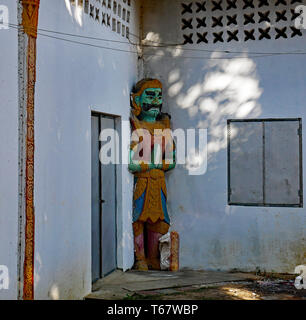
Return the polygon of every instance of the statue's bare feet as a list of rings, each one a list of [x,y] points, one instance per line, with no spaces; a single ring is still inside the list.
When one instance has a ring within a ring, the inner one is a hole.
[[[148,271],[148,266],[146,261],[144,260],[137,260],[134,265],[134,269],[140,271]]]

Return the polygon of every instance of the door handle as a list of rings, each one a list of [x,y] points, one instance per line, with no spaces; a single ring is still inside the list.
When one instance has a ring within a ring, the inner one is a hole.
[[[101,199],[100,201],[101,203],[105,203],[105,200]]]

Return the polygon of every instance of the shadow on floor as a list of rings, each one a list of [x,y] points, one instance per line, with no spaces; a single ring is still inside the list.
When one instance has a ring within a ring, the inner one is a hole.
[[[128,299],[147,297],[151,298],[164,296],[168,295],[177,294],[181,295],[181,292],[186,292],[216,286],[223,286],[227,284],[231,284],[240,282],[246,285],[251,281],[260,280],[261,277],[248,273],[236,273],[209,271],[180,271],[176,272],[158,271],[130,271],[124,272],[117,270],[106,277],[99,280],[93,285],[93,292],[85,298],[88,299],[101,299],[105,300]],[[197,298],[194,294],[192,298]]]

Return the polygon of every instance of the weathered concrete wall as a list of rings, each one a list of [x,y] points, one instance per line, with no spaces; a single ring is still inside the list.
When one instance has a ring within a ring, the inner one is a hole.
[[[210,31],[208,43],[197,44],[196,30],[197,20],[193,17],[193,31],[187,28],[182,32],[181,1],[170,0],[168,1],[143,1],[144,38],[164,43],[182,43],[183,35],[194,32],[193,39],[194,43],[184,46],[184,50],[176,50],[170,47],[145,48],[144,62],[145,76],[160,78],[164,85],[164,109],[172,114],[173,128],[208,128],[208,167],[205,175],[189,176],[185,166],[180,165],[168,175],[167,181],[168,191],[168,205],[172,220],[172,228],[179,232],[181,241],[180,258],[180,266],[196,269],[216,269],[227,270],[235,268],[246,270],[257,269],[281,272],[293,272],[296,265],[305,263],[305,208],[257,207],[227,206],[227,157],[226,120],[233,118],[306,118],[306,94],[305,87],[306,55],[281,55],[263,56],[259,54],[255,56],[252,52],[292,52],[296,50],[305,51],[306,43],[305,29],[302,37],[291,38],[291,31],[287,29],[288,39],[274,39],[274,29],[272,24],[272,40],[258,40],[258,33],[255,41],[235,41],[227,42],[227,34],[224,30],[224,42],[213,43],[211,32],[219,32],[218,27]],[[217,11],[216,15],[223,15],[225,24],[227,11]],[[306,168],[306,156],[304,147],[303,156],[303,164]],[[228,54],[221,52],[228,50],[237,54]],[[239,29],[243,28],[243,21],[239,21]],[[226,59],[239,56],[243,59]],[[288,10],[287,17],[291,20],[291,15]],[[238,1],[238,8],[242,6],[242,2]],[[186,14],[184,18],[189,19],[191,15]],[[211,17],[205,22],[210,25]],[[194,1],[193,8],[195,13],[196,6]],[[304,138],[306,134],[305,128],[303,134]]]
[[[9,270],[9,290],[0,290],[0,300],[5,299],[17,299],[17,273],[18,239],[18,43],[17,30],[13,28],[8,29],[10,30],[0,29],[0,40],[1,44],[0,57],[0,92],[1,102],[0,125],[0,158],[1,160],[0,173],[0,265],[6,265]],[[17,25],[17,1],[5,0],[0,4],[7,6],[9,11],[9,22],[13,24]]]
[[[35,205],[36,217],[35,240],[35,299],[61,299],[82,298],[91,291],[91,110],[120,116],[122,120],[128,120],[130,111],[129,102],[129,94],[132,86],[137,79],[137,55],[133,53],[121,52],[63,41],[38,34],[37,45],[37,72],[35,128],[36,139],[35,168]],[[101,24],[101,10],[99,23],[81,11],[78,15],[74,7],[70,7],[70,1],[55,0],[41,2],[38,28],[79,35],[128,42],[125,38]],[[123,166],[120,171],[121,177],[118,188],[118,268],[129,269],[133,263],[133,248],[131,220],[133,176],[128,173],[127,168]],[[127,44],[108,42],[44,32],[40,31],[51,36],[94,45],[134,51],[134,47]],[[132,0],[130,24],[130,32],[136,34],[138,30],[138,10]]]

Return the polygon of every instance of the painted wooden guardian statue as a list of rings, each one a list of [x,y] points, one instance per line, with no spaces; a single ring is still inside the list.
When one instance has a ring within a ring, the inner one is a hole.
[[[155,79],[143,79],[137,83],[131,96],[132,100],[132,114],[131,118],[132,136],[132,140],[130,148],[130,155],[129,170],[134,174],[135,180],[133,203],[133,223],[135,255],[135,261],[134,268],[138,270],[160,270],[159,245],[159,238],[168,232],[170,221],[166,205],[167,195],[165,179],[165,172],[175,168],[175,148],[170,129],[170,115],[161,112],[162,106],[162,86],[161,82]]]

